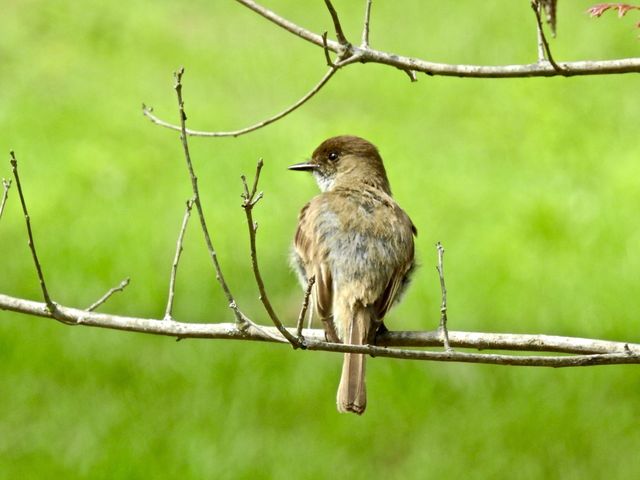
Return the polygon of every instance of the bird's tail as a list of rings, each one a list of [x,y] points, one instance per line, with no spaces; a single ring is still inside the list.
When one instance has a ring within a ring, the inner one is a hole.
[[[366,357],[362,354],[345,353],[340,383],[337,394],[337,410],[342,413],[351,412],[359,415],[363,413],[366,407],[365,368]],[[363,345],[367,343],[372,322],[371,311],[359,303],[351,308],[346,308],[338,314],[338,318],[344,327],[342,331],[342,339],[345,344]]]

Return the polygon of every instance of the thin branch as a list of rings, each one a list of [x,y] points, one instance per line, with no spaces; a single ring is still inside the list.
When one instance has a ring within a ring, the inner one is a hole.
[[[207,248],[213,264],[216,273],[216,277],[224,292],[229,306],[233,311],[238,325],[244,327],[246,323],[246,317],[239,309],[227,284],[218,261],[216,252],[213,246],[204,215],[199,193],[198,182],[191,160],[186,130],[186,121],[187,117],[185,112],[182,91],[182,77],[184,72],[184,68],[180,68],[175,74],[175,83],[174,88],[176,92],[178,104],[180,120],[180,127],[181,133],[180,137],[193,191],[193,201],[196,207]]]
[[[350,44],[346,38],[343,31],[338,15],[330,0],[325,0],[325,3],[328,9],[333,21],[337,39],[340,45],[345,46],[349,46]]]
[[[51,312],[55,311],[56,307],[49,294],[44,277],[41,265],[38,258],[34,241],[30,219],[28,212],[19,177],[17,160],[13,151],[10,151],[10,162],[15,180],[25,220],[28,237],[28,243],[37,272],[40,285],[45,302],[47,310]]]
[[[541,41],[544,48],[544,52],[548,61],[552,66],[558,73],[564,74],[564,68],[560,67],[554,60],[551,52],[550,47],[545,35],[541,17],[541,8],[540,4],[538,0],[531,0],[531,6],[536,18],[538,36]]]
[[[444,275],[444,264],[443,259],[445,250],[440,242],[437,243],[438,260],[438,264],[436,268],[438,272],[439,276],[441,291],[441,300],[439,332],[442,334],[444,348],[448,351],[451,351],[449,340],[447,324],[447,293]]]
[[[274,12],[260,5],[252,0],[235,0],[257,13],[265,18],[297,36],[301,38],[322,47],[322,40],[321,36],[302,27],[280,16]],[[338,53],[343,47],[336,41],[330,40],[328,43],[329,47],[334,53]]]
[[[416,58],[404,56],[368,48],[359,48],[352,45],[349,50],[355,61],[363,63],[377,63],[389,65],[405,70],[406,69],[431,75],[450,76],[473,78],[507,78],[568,76],[618,74],[640,72],[640,58],[629,58],[613,60],[563,62],[561,71],[556,68],[549,62],[528,64],[500,65],[496,66],[453,64],[438,63]],[[252,0],[235,0],[239,3],[249,8],[280,27],[311,43],[323,48],[322,36],[306,29],[282,17]],[[329,50],[338,53],[344,50],[344,46],[337,42],[329,40],[327,44]]]
[[[244,175],[241,177],[244,189],[242,206],[245,212],[248,227],[250,243],[250,253],[253,271],[260,295],[259,297],[270,318],[278,330],[289,342],[295,348],[304,348],[304,344],[301,339],[293,335],[286,329],[276,313],[269,299],[261,274],[257,257],[256,238],[257,224],[253,221],[252,210],[255,205],[262,197],[262,192],[256,195],[257,187],[263,163],[261,158],[257,164],[253,186],[250,191],[246,179]]]
[[[438,332],[386,332],[377,336],[377,346],[362,346],[338,344],[324,342],[324,331],[320,329],[310,329],[303,332],[308,350],[317,350],[367,354],[380,357],[421,360],[508,365],[559,367],[624,364],[640,364],[640,344],[543,335],[505,334],[449,331],[449,336],[452,347],[498,350],[496,349],[545,352],[578,353],[572,356],[520,355],[506,355],[439,351],[439,352],[391,348],[400,345],[414,347],[441,346],[442,342]],[[58,305],[60,315],[74,325],[81,325],[182,338],[226,339],[282,342],[275,327],[264,327],[257,329],[251,326],[244,331],[239,330],[234,323],[203,323],[165,322],[154,319],[128,317],[91,312]],[[54,318],[52,313],[48,311],[45,304],[0,294],[0,310],[7,310],[39,317]],[[292,337],[296,330],[290,329]]]
[[[190,136],[213,137],[237,137],[254,131],[264,127],[284,117],[300,107],[318,93],[337,71],[342,65],[335,65],[330,68],[316,85],[305,95],[292,105],[279,113],[255,124],[238,130],[214,132],[185,129],[186,134]],[[152,122],[160,126],[174,130],[180,131],[181,127],[162,120],[153,113],[153,108],[143,104],[143,114]]]
[[[186,202],[186,207],[177,241],[175,254],[171,269],[168,298],[164,318],[164,320],[173,320],[172,313],[175,291],[175,283],[178,265],[183,248],[183,239],[194,202],[193,198]]]
[[[537,57],[539,63],[544,62],[546,60],[544,44],[543,37],[544,34],[541,23],[536,22],[537,49]],[[535,6],[532,2],[532,6],[536,11],[538,17],[540,14],[541,6],[538,2]]]
[[[335,68],[335,65],[331,59],[329,52],[327,41],[327,32],[325,31],[322,36],[323,42],[323,48],[327,65],[332,68]]]
[[[86,310],[92,312],[107,301],[111,296],[117,292],[121,292],[127,287],[130,282],[130,277],[126,277],[118,286],[112,288],[106,292],[103,296],[87,308]]]
[[[417,82],[417,78],[415,73],[413,70],[407,69],[402,69],[408,76],[411,82]]]
[[[370,17],[371,12],[372,0],[366,0],[365,9],[365,13],[363,27],[362,37],[361,48],[368,48],[369,46]]]
[[[302,341],[304,341],[302,333],[303,327],[304,318],[307,312],[309,306],[309,302],[312,290],[312,288],[315,283],[315,276],[311,276],[308,280],[307,286],[305,292],[301,309],[297,322],[296,331],[296,336]]]
[[[3,192],[2,197],[0,201],[0,218],[1,220],[2,216],[8,196],[8,192],[10,188],[11,184],[11,180],[7,180],[3,178],[2,181],[3,188]]]

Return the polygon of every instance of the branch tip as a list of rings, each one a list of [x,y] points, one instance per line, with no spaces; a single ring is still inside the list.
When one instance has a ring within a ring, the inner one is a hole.
[[[347,40],[342,28],[337,12],[334,7],[330,0],[325,0],[326,5],[332,18],[337,39],[341,46],[346,47],[350,46],[350,44]]]
[[[86,308],[86,311],[92,312],[107,301],[114,293],[123,291],[130,283],[130,278],[126,277],[118,286],[114,287],[109,290],[99,299],[90,306]]]

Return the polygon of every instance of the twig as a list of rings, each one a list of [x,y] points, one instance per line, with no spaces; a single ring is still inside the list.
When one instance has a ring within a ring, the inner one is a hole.
[[[10,151],[10,162],[15,180],[25,220],[28,237],[28,243],[37,272],[38,278],[45,302],[47,310],[52,313],[57,309],[49,294],[45,281],[41,266],[38,257],[33,236],[30,219],[23,193],[18,172],[17,160],[13,151]]]
[[[537,46],[537,57],[539,63],[544,62],[546,60],[544,44],[543,39],[543,32],[541,23],[536,22]],[[536,10],[538,15],[540,15],[541,6],[540,2],[535,4],[532,2],[531,6]]]
[[[447,293],[444,275],[444,266],[443,259],[445,250],[440,242],[436,244],[438,255],[438,264],[436,268],[438,272],[439,276],[441,291],[441,305],[440,312],[441,314],[439,327],[439,331],[442,335],[444,348],[447,352],[452,350],[450,345],[447,324]]]
[[[369,48],[369,39],[370,19],[372,0],[366,0],[365,8],[365,12],[362,36],[361,48]]]
[[[377,346],[358,346],[324,342],[324,332],[321,328],[303,331],[308,350],[317,350],[366,354],[374,356],[418,360],[529,366],[560,367],[625,364],[640,364],[640,344],[543,335],[505,334],[450,331],[449,335],[452,347],[571,353],[579,353],[572,356],[512,355],[473,353],[387,348],[394,345],[417,346],[440,346],[442,342],[439,332],[386,332],[376,336]],[[65,307],[57,305],[60,314],[72,324],[183,338],[231,339],[276,342],[283,343],[275,327],[264,327],[257,329],[251,326],[245,331],[241,331],[232,323],[201,323],[165,322],[153,319],[118,316]],[[45,304],[0,294],[0,310],[7,310],[39,317],[54,318],[52,313],[48,311]],[[296,329],[291,329],[290,334],[294,334]]]
[[[318,93],[343,64],[339,64],[331,67],[322,78],[309,92],[288,108],[269,118],[247,127],[238,130],[217,132],[193,130],[185,128],[185,133],[190,136],[213,137],[237,137],[254,131],[264,127],[284,117],[300,107]],[[143,114],[155,124],[167,128],[174,130],[181,131],[181,126],[174,125],[161,119],[154,114],[152,107],[148,107],[143,104]]]
[[[168,298],[164,318],[164,320],[173,320],[172,313],[175,291],[175,283],[178,265],[183,248],[183,239],[194,202],[193,198],[186,202],[186,207],[178,237],[174,259],[172,264],[170,277]]]
[[[123,291],[127,287],[130,282],[130,277],[126,277],[117,287],[114,287],[109,290],[99,299],[87,308],[86,310],[92,312],[107,301],[114,293]]]
[[[407,69],[400,69],[403,71],[407,74],[410,79],[411,82],[417,82],[417,78],[415,73],[413,70]]]
[[[307,286],[305,292],[301,309],[297,322],[296,331],[296,336],[304,343],[304,339],[302,334],[304,318],[307,312],[309,306],[309,302],[313,286],[315,282],[315,276],[312,275],[308,280]]]
[[[11,184],[11,180],[7,180],[3,178],[2,180],[3,190],[2,198],[0,201],[0,218],[1,220],[2,216],[4,210],[8,195],[8,192],[10,188]]]
[[[549,44],[544,33],[544,31],[541,16],[541,8],[538,0],[531,0],[531,6],[536,18],[538,36],[541,41],[544,48],[544,54],[546,54],[546,58],[548,61],[557,72],[564,74],[565,69],[561,67],[554,61],[550,48]],[[539,52],[539,62],[540,60],[540,50]]]
[[[450,76],[472,78],[518,78],[589,75],[618,74],[640,72],[640,58],[629,58],[612,60],[564,62],[560,71],[550,63],[545,62],[541,63],[505,65],[477,65],[451,64],[432,62],[426,60],[368,48],[359,48],[351,45],[350,52],[352,56],[350,63],[379,63],[430,75]],[[306,29],[284,18],[252,0],[235,0],[239,3],[252,10],[273,23],[299,37],[323,49],[323,43],[322,36]],[[328,40],[327,45],[329,50],[339,53],[345,49],[339,42]]]
[[[327,32],[325,31],[322,36],[323,42],[323,48],[327,65],[332,68],[335,68],[335,65],[331,59],[327,43]]]
[[[246,323],[246,316],[240,311],[226,282],[217,258],[207,226],[199,194],[198,181],[191,160],[186,130],[186,116],[182,92],[182,77],[184,72],[184,68],[180,68],[175,74],[175,83],[174,88],[176,92],[180,118],[180,127],[181,133],[180,137],[189,174],[191,180],[193,195],[193,201],[196,207],[207,248],[213,264],[216,274],[216,278],[221,286],[228,302],[229,307],[233,310],[238,326],[244,327]]]
[[[330,0],[325,0],[325,3],[328,9],[333,21],[336,34],[339,44],[345,47],[351,46],[346,37],[342,29],[338,15]]]
[[[279,332],[285,337],[294,348],[304,348],[304,344],[300,339],[293,335],[286,329],[273,308],[269,299],[261,274],[257,257],[256,238],[257,225],[253,220],[252,212],[253,208],[262,197],[262,192],[256,194],[261,170],[263,166],[263,161],[261,158],[257,164],[253,185],[250,191],[245,175],[241,176],[244,190],[242,195],[243,199],[242,206],[245,212],[248,227],[250,243],[250,253],[253,271],[260,295],[259,297],[270,318]]]

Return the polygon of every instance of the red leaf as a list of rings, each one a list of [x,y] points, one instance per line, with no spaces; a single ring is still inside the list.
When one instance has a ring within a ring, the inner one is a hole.
[[[636,9],[636,10],[640,10],[640,6],[637,6],[624,3],[600,3],[602,4],[597,4],[591,7],[587,10],[591,17],[599,17],[606,11],[610,9],[616,9],[618,12],[618,16],[621,17],[625,15],[628,11]]]

